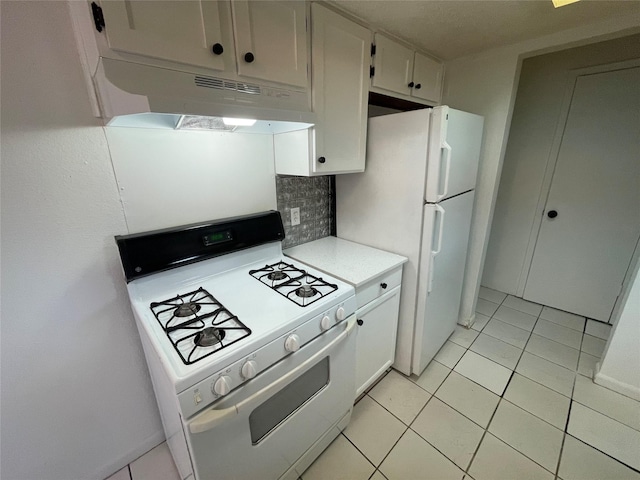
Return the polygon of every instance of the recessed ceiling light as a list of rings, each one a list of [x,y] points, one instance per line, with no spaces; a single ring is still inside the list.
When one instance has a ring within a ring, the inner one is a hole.
[[[580,0],[552,0],[552,2],[555,8],[558,8],[578,1]]]

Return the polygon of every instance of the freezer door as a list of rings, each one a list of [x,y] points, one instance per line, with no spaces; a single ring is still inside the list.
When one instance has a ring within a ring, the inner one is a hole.
[[[483,129],[483,117],[443,106],[433,108],[430,129],[425,197],[427,202],[435,203],[475,188]]]
[[[458,321],[461,295],[463,283],[474,196],[472,191],[436,204],[427,204],[424,208],[424,225],[419,272],[415,331],[412,364],[412,373],[420,375],[453,331]]]

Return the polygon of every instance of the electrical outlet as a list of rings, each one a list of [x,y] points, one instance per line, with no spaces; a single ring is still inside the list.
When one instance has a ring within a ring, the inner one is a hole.
[[[292,226],[295,226],[300,224],[300,209],[301,208],[297,207],[291,209],[291,222]]]

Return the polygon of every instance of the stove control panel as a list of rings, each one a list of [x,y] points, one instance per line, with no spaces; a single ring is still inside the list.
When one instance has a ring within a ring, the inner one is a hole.
[[[181,410],[185,419],[200,411],[246,382],[247,382],[285,357],[292,354],[299,349],[303,349],[304,345],[338,324],[355,312],[356,306],[355,295],[334,306],[322,313],[281,335],[269,343],[227,365],[216,373],[192,386],[178,395]]]

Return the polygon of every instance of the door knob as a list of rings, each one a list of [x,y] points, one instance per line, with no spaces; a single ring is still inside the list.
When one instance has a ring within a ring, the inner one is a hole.
[[[552,219],[557,217],[558,216],[558,212],[555,210],[550,210],[549,212],[548,210],[547,216]]]

